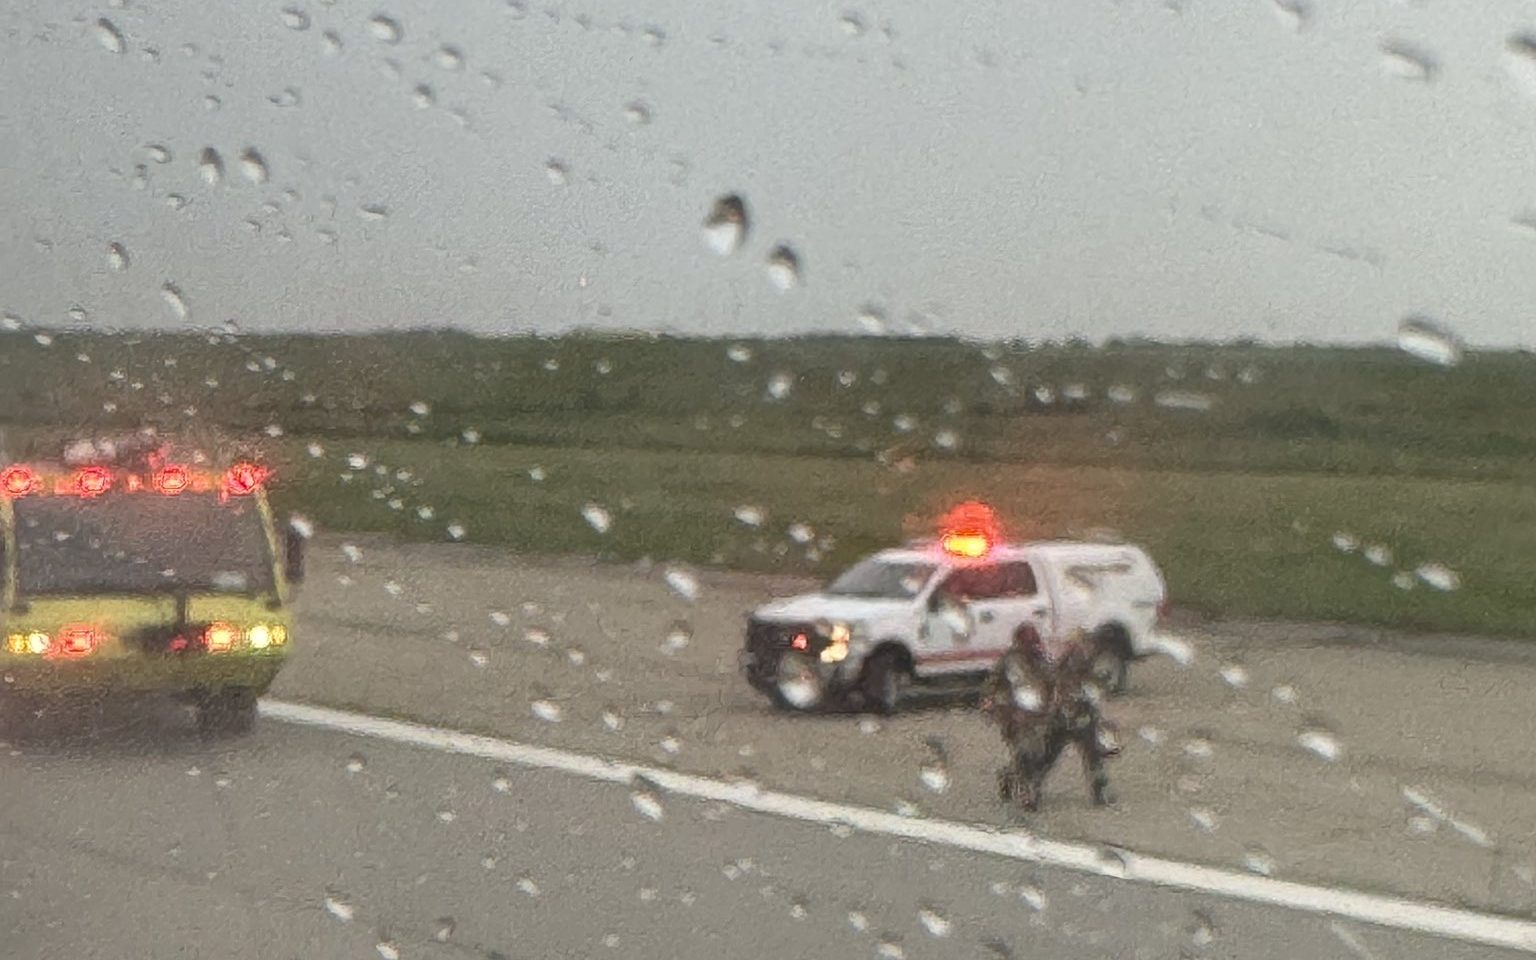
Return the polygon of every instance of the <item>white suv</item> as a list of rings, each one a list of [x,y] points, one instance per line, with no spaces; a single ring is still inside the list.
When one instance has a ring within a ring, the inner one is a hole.
[[[1093,645],[1095,672],[1105,690],[1117,694],[1127,686],[1129,661],[1154,653],[1154,631],[1167,606],[1164,577],[1145,551],[1135,546],[1056,541],[992,546],[979,538],[949,539],[882,551],[857,563],[820,592],[770,602],[750,615],[741,665],[750,684],[785,709],[809,710],[846,703],[892,712],[909,683],[974,686],[1008,648],[1020,626],[1031,624],[1055,652],[1082,638]]]

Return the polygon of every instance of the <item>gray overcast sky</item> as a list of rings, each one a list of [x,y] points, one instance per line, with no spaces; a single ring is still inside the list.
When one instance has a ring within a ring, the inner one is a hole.
[[[1536,344],[1536,233],[1512,222],[1536,209],[1536,96],[1504,49],[1510,33],[1536,24],[1531,4],[1317,0],[1299,32],[1271,0],[1008,2],[540,2],[399,0],[262,2],[10,0],[0,21],[0,309],[35,324],[65,324],[76,306],[98,327],[214,325],[235,317],[248,330],[454,324],[474,331],[559,330],[578,325],[728,334],[858,330],[861,306],[878,305],[899,331],[915,315],[936,329],[984,336],[1140,335],[1361,341],[1390,339],[1404,314],[1434,315],[1473,344]],[[699,225],[717,194],[734,190],[746,196],[755,222],[746,246],[723,258],[703,244]],[[783,240],[802,257],[803,284],[781,293],[763,267],[770,248]],[[1381,47],[1395,41],[1432,58],[1428,81],[1406,78]],[[210,146],[222,156],[226,175],[216,187],[201,179],[197,159]],[[404,35],[391,45],[368,26],[378,12],[396,19]],[[238,157],[259,150],[271,178],[252,183]],[[181,320],[161,295],[165,282],[179,287],[192,314]],[[461,70],[433,56],[444,43],[463,52]],[[96,22],[104,16],[123,38],[119,54]],[[630,102],[646,104],[650,123],[625,117]],[[111,243],[127,249],[127,269],[112,268]],[[557,184],[545,167],[554,158],[569,171]]]

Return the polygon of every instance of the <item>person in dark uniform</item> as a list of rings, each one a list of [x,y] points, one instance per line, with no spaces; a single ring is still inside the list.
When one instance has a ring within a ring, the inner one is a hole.
[[[1038,630],[1026,623],[1016,631],[1010,650],[1001,657],[983,686],[981,707],[985,715],[998,726],[1010,753],[1010,762],[998,772],[999,794],[1006,800],[1018,801],[1028,810],[1038,810],[1044,780],[1068,744],[1075,746],[1082,757],[1093,803],[1100,806],[1111,802],[1104,760],[1119,753],[1112,732],[1099,711],[1097,691],[1093,683],[1091,652],[1078,636],[1059,660],[1051,661]]]

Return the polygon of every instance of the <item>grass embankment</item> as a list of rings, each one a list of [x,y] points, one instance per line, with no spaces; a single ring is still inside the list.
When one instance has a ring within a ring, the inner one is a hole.
[[[0,335],[0,418],[11,423],[11,448],[46,429],[207,423],[252,436],[279,425],[284,436],[266,441],[283,468],[276,499],[332,528],[384,530],[440,540],[454,521],[473,539],[542,553],[577,552],[826,574],[865,551],[921,531],[933,513],[962,495],[992,500],[1022,535],[1076,535],[1107,526],[1151,547],[1180,600],[1216,614],[1347,620],[1437,630],[1536,636],[1536,386],[1536,359],[1524,354],[1475,355],[1457,369],[1432,368],[1390,351],[1145,345],[1032,349],[938,341],[811,340],[745,343],[750,359],[723,341],[583,338],[481,340],[459,335],[407,334],[352,338],[247,337],[215,345],[200,337],[116,337],[59,333],[45,346],[25,335]],[[1393,586],[1393,575],[1431,561],[1457,571],[1460,589]],[[1392,551],[1384,567],[1332,546],[1338,532]],[[611,529],[599,534],[580,515],[589,502],[612,513]],[[743,505],[766,514],[760,529],[734,518]],[[815,531],[808,545],[789,534],[796,523]],[[347,467],[353,452],[370,458],[366,472]]]

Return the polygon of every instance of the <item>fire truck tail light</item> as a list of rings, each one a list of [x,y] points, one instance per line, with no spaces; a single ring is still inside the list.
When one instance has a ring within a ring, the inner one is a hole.
[[[232,495],[248,495],[254,493],[268,478],[270,471],[261,466],[247,462],[234,464],[227,472],[225,478],[225,490]]]
[[[9,467],[0,472],[0,492],[7,496],[14,497],[19,497],[27,495],[35,491],[40,485],[39,477],[28,467],[18,465]]]
[[[159,470],[154,477],[154,486],[159,492],[169,495],[178,494],[189,488],[190,483],[190,474],[185,467],[178,465],[167,465]]]
[[[59,633],[59,652],[65,656],[86,656],[93,652],[101,645],[102,637],[95,629],[87,625],[70,625],[62,628]]]
[[[96,496],[106,492],[111,487],[112,479],[112,474],[110,470],[104,467],[96,466],[89,466],[81,469],[76,477],[76,489],[79,494],[84,497]]]

